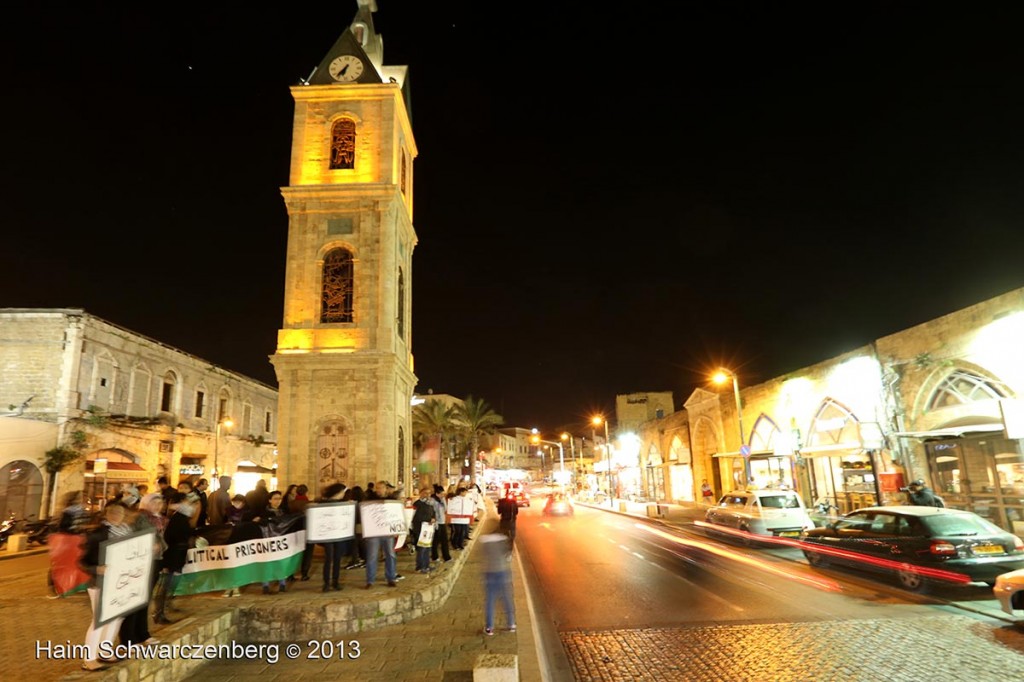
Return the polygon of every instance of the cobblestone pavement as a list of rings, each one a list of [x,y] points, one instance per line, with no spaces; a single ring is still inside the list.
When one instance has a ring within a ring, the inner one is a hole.
[[[1024,632],[1009,626],[1000,628],[960,615],[940,615],[890,620],[880,619],[778,624],[741,624],[651,629],[561,632],[561,637],[577,680],[617,682],[640,680],[647,682],[911,682],[967,679],[976,682],[1001,682],[1024,679]]]

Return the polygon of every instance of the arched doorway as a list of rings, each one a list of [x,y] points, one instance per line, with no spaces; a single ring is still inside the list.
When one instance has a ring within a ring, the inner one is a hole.
[[[10,513],[19,519],[33,517],[38,514],[41,505],[43,489],[43,478],[38,468],[30,462],[22,460],[16,460],[0,468],[0,511],[5,519]]]

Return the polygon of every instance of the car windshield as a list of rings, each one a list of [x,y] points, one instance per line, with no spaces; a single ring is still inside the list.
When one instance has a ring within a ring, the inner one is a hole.
[[[760,503],[763,508],[769,508],[786,509],[799,508],[799,501],[795,495],[770,495],[770,496],[760,496]]]
[[[1002,535],[1004,531],[987,520],[973,514],[946,514],[921,518],[932,536],[962,536],[985,535]]]

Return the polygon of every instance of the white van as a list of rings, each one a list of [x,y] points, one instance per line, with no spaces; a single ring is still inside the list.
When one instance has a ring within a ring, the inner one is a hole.
[[[716,506],[708,509],[706,513],[706,521],[711,524],[732,528],[742,532],[756,535],[790,537],[799,537],[802,531],[816,527],[806,509],[801,498],[794,491],[771,489],[735,491],[722,496]]]

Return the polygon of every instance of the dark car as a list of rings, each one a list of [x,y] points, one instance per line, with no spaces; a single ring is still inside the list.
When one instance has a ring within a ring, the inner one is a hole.
[[[561,493],[556,493],[549,496],[543,509],[543,514],[554,515],[568,515],[570,516],[574,514],[574,508],[569,498],[565,495]]]
[[[1024,567],[1024,541],[974,513],[956,509],[914,506],[882,506],[862,509],[849,513],[825,527],[808,530],[801,535],[803,553],[811,565],[840,564],[863,570],[895,574],[903,588],[923,592],[932,581],[945,581],[954,583],[983,582],[992,585],[1000,574]]]

